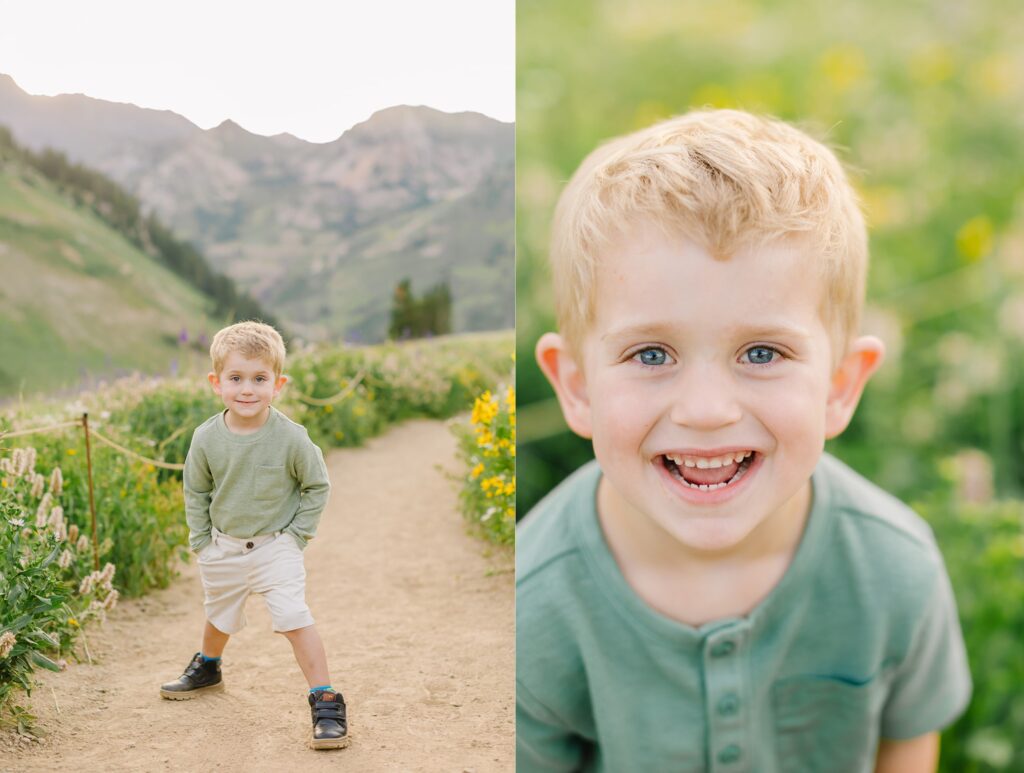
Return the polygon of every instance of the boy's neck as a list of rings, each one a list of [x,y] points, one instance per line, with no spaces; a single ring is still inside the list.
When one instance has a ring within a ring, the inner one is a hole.
[[[268,406],[262,413],[249,419],[236,416],[230,409],[226,409],[223,413],[223,419],[226,426],[229,431],[235,434],[243,435],[252,434],[260,430],[266,423],[269,419],[271,412],[271,406]]]
[[[799,545],[810,510],[812,490],[810,480],[773,514],[759,525],[740,543],[725,551],[702,551],[681,543],[650,518],[636,510],[615,489],[604,475],[598,487],[597,500],[598,519],[611,552],[628,584],[650,606],[665,615],[691,625],[698,626],[719,618],[746,615],[770,593],[788,568]]]

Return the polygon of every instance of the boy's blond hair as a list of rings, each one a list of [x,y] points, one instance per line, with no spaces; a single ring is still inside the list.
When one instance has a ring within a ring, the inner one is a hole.
[[[284,341],[276,329],[265,323],[253,321],[247,321],[231,325],[220,330],[214,337],[211,344],[210,351],[214,372],[219,376],[222,370],[225,360],[230,353],[237,351],[248,359],[263,359],[272,365],[275,378],[280,376],[284,366],[286,351]]]
[[[560,196],[553,221],[551,252],[559,329],[575,351],[592,318],[596,266],[601,251],[616,237],[639,223],[652,223],[671,235],[684,235],[704,247],[717,259],[724,259],[743,248],[756,247],[787,236],[796,236],[821,270],[827,290],[822,300],[822,316],[831,334],[836,357],[841,355],[858,328],[867,268],[867,234],[857,198],[832,150],[782,121],[734,110],[694,111],[608,142],[589,154]]]

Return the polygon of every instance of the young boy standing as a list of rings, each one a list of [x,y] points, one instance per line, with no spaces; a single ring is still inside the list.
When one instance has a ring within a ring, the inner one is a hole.
[[[282,415],[270,405],[284,385],[285,344],[278,332],[267,324],[244,321],[217,332],[210,347],[213,369],[207,378],[226,408],[196,428],[185,464],[184,489],[191,548],[197,555],[205,597],[206,620],[200,652],[196,653],[181,677],[160,687],[160,696],[174,700],[189,699],[202,692],[223,690],[220,659],[229,637],[246,625],[244,606],[250,592],[263,595],[273,620],[274,630],[287,636],[308,684],[313,727],[310,745],[314,749],[339,748],[348,744],[346,712],[343,696],[331,687],[324,647],[305,601],[305,574],[302,551],[314,534],[331,488],[321,450],[311,442],[305,429]]]
[[[857,335],[867,267],[867,236],[855,195],[829,149],[782,122],[726,110],[691,113],[611,142],[589,155],[563,192],[555,217],[551,252],[560,332],[543,335],[535,351],[572,431],[592,439],[596,458],[560,485],[523,521],[517,538],[517,770],[658,771],[934,771],[938,759],[938,732],[965,709],[972,688],[950,583],[930,528],[915,513],[822,451],[825,441],[842,433],[884,352],[880,340]]]

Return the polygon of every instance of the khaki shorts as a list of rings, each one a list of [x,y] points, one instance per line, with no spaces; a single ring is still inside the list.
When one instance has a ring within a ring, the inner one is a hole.
[[[205,596],[204,604],[207,620],[223,633],[234,634],[246,626],[245,603],[251,592],[262,595],[272,617],[274,632],[284,632],[312,625],[314,621],[305,600],[305,573],[302,551],[291,534],[284,532],[247,538],[234,538],[213,528],[211,532],[212,541],[198,553],[198,563]]]

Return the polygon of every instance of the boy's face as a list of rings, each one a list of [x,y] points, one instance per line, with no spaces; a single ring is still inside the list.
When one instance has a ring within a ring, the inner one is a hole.
[[[250,359],[238,352],[232,351],[226,356],[220,374],[210,373],[208,378],[216,394],[221,397],[226,408],[240,426],[250,425],[263,420],[272,401],[278,395],[286,380],[284,376],[275,377],[273,366],[262,358]]]
[[[571,428],[590,438],[612,494],[604,501],[654,522],[675,539],[696,552],[720,552],[738,548],[753,531],[805,494],[826,438],[839,433],[848,422],[867,377],[881,361],[881,344],[873,339],[859,339],[834,376],[829,333],[819,311],[825,287],[795,244],[760,248],[717,262],[696,244],[646,228],[620,240],[602,255],[594,299],[594,321],[581,342],[578,363],[554,335],[556,354],[538,344],[538,357],[557,390]]]

